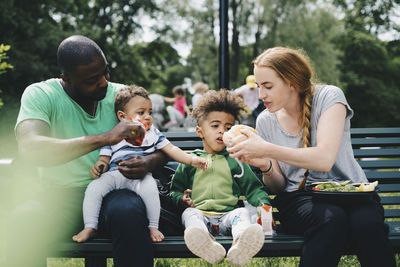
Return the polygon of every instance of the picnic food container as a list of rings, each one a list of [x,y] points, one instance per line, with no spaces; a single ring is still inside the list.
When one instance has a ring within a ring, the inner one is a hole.
[[[272,210],[272,206],[267,205],[263,204],[265,205],[259,206],[257,208],[257,223],[261,225],[263,229],[265,235],[273,235],[273,223]]]

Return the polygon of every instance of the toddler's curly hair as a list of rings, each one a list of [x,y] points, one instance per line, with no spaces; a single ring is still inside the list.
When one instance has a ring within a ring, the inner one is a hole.
[[[227,89],[222,89],[218,91],[214,90],[210,90],[202,96],[197,105],[193,110],[192,115],[194,119],[196,119],[198,125],[202,120],[206,119],[207,115],[211,112],[216,111],[221,112],[225,112],[232,115],[235,119],[235,120],[239,121],[240,113],[245,110],[246,105],[242,99],[235,94],[231,94]]]
[[[125,107],[128,102],[134,97],[136,96],[140,96],[146,99],[150,100],[149,94],[148,94],[147,90],[142,87],[135,85],[131,85],[123,88],[119,90],[115,97],[114,107],[116,115],[118,111],[125,111]]]

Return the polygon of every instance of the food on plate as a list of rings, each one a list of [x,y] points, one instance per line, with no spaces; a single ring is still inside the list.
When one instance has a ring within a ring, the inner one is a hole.
[[[321,183],[312,188],[314,189],[312,190],[325,191],[329,191],[348,192],[353,192],[358,191],[356,186],[350,184],[342,185],[338,184],[340,183],[332,182],[328,182],[326,183]]]
[[[349,185],[347,181],[342,183],[334,182],[324,182],[316,184],[312,189],[313,190],[320,191],[341,192],[369,192],[374,191],[377,185],[378,185],[378,181],[376,181],[372,183],[361,183],[358,187],[357,184],[350,184]]]
[[[378,185],[378,181],[376,181],[372,183],[361,183],[359,187],[358,186],[358,191],[365,192],[367,192],[374,191],[376,186]]]
[[[228,146],[232,146],[237,144],[247,139],[247,136],[241,133],[242,128],[243,129],[247,129],[257,134],[257,131],[253,128],[249,126],[238,124],[240,125],[235,125],[228,131],[223,134],[223,142]]]

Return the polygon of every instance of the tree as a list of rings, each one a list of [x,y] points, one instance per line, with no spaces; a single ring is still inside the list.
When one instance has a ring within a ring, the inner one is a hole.
[[[340,76],[340,57],[342,53],[334,43],[343,30],[343,23],[333,16],[334,10],[332,7],[323,7],[312,10],[307,6],[299,6],[292,9],[290,15],[280,24],[275,37],[275,45],[281,45],[296,48],[301,48],[305,50],[312,61],[316,76],[318,82],[333,84],[341,87]]]
[[[381,126],[392,127],[400,124],[400,95],[398,73],[400,70],[400,57],[396,57],[392,58],[387,48],[388,44],[365,32],[355,31],[349,31],[341,39],[339,43],[344,52],[342,60],[342,79],[347,88],[346,92],[349,101],[352,107],[356,112],[352,125],[358,127],[377,127]]]
[[[369,126],[367,127],[381,126],[392,127],[400,123],[400,109],[398,105],[400,98],[400,84],[397,76],[400,69],[400,56],[397,46],[399,41],[386,42],[379,39],[378,34],[388,30],[396,29],[395,23],[391,18],[393,9],[399,9],[399,2],[395,0],[376,1],[368,0],[354,1],[356,0],[336,0],[333,2],[343,9],[345,14],[344,21],[344,32],[337,40],[336,44],[343,52],[341,59],[341,80],[346,86],[346,95],[348,100],[355,112],[355,116],[352,122],[352,126],[362,127]]]
[[[132,46],[127,46],[119,50],[117,55],[112,55],[120,61],[120,64],[115,69],[115,74],[112,73],[112,77],[118,77],[128,84],[134,83],[144,87],[152,93],[156,93],[164,95],[175,86],[183,83],[184,78],[188,75],[187,70],[180,62],[180,58],[176,50],[167,43],[157,39],[150,43],[139,43]]]
[[[218,20],[219,8],[218,2],[214,0],[204,0],[204,6],[199,7],[190,2],[182,1],[172,1],[174,4],[174,8],[179,15],[179,19],[177,25],[182,25],[182,20],[186,21],[188,26],[182,29],[177,29],[177,32],[180,33],[178,38],[185,41],[187,43],[191,44],[191,50],[186,60],[186,67],[189,76],[193,82],[201,81],[209,84],[211,89],[218,89],[219,84],[218,65],[218,48],[219,44],[218,33],[219,18]]]
[[[385,0],[381,1],[371,0],[334,0],[333,3],[342,8],[345,14],[345,18],[346,28],[351,28],[360,31],[365,30],[370,33],[374,35],[378,35],[382,31],[388,30],[396,26],[396,22],[392,18],[392,11],[398,9],[400,6],[400,2],[397,0]]]
[[[150,13],[157,8],[151,0],[138,0],[134,1],[128,0],[96,0],[92,1],[84,0],[73,1],[67,0],[20,0],[18,1],[0,1],[0,36],[13,47],[10,63],[15,66],[15,71],[4,74],[0,78],[0,88],[4,88],[6,94],[19,97],[28,84],[52,77],[58,77],[60,73],[56,61],[56,52],[58,44],[66,37],[73,34],[82,34],[94,39],[102,48],[111,64],[112,71],[118,73],[116,69],[122,62],[120,58],[112,59],[113,55],[120,54],[120,48],[124,49],[135,32],[140,31],[140,25],[136,22],[138,17],[147,12]],[[119,82],[125,82],[125,77],[122,78]]]
[[[36,81],[47,78],[51,75],[60,75],[56,63],[55,53],[58,43],[61,39],[62,33],[54,18],[50,16],[50,9],[51,1],[41,1],[37,0],[27,1],[22,0],[18,1],[0,1],[0,35],[2,40],[6,40],[13,48],[10,52],[10,62],[14,67],[14,71],[6,73],[0,76],[0,88],[2,88],[5,95],[10,95],[18,97],[27,85]],[[63,0],[59,1],[63,4]]]

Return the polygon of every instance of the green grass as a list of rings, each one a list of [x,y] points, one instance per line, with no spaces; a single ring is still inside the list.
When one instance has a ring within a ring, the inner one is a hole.
[[[157,267],[209,267],[213,266],[222,267],[228,267],[232,266],[226,260],[216,265],[212,265],[201,259],[191,259],[155,259],[154,266]],[[254,258],[247,263],[244,267],[261,267],[268,266],[291,267],[298,266],[299,262],[299,257],[281,257],[277,258]],[[84,267],[84,259],[57,258],[59,259],[50,258],[52,259],[48,259],[48,267]],[[346,267],[350,266],[355,267],[360,266],[356,256],[343,256],[340,261],[338,267]],[[113,265],[112,260],[108,258],[107,267],[112,267]],[[399,258],[396,254],[397,263],[400,263]]]

